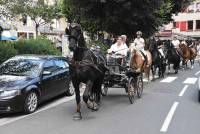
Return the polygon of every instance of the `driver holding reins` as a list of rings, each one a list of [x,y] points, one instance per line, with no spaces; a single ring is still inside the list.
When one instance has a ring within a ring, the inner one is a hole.
[[[111,60],[109,59],[116,58],[118,63],[121,65],[123,64],[123,60],[125,56],[126,58],[128,48],[126,44],[124,42],[122,36],[118,36],[116,43],[112,45],[110,49],[107,50],[108,54],[107,58],[109,62]]]

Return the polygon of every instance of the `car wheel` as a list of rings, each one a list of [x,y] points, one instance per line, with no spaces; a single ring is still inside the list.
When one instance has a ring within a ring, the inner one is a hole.
[[[70,80],[67,85],[67,89],[66,94],[67,96],[71,96],[74,95],[74,89],[72,81]]]
[[[38,96],[36,92],[32,91],[31,92],[30,91],[26,97],[24,107],[24,112],[27,114],[33,113],[37,108],[38,104]]]

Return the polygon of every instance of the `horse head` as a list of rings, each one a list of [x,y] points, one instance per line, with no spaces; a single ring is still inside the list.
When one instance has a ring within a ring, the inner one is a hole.
[[[72,50],[74,53],[77,49],[78,48],[86,48],[86,47],[83,35],[82,29],[80,24],[76,23],[72,23],[69,25],[69,29],[66,29],[65,31],[67,35],[68,33],[69,37],[69,48],[71,52]]]
[[[135,45],[136,44],[132,44],[131,47],[131,56],[130,63],[130,67],[135,70],[140,69],[141,69],[142,66],[144,61],[141,54],[140,53],[140,52]]]
[[[183,43],[180,43],[179,47],[183,50],[186,49],[188,49],[187,44]]]

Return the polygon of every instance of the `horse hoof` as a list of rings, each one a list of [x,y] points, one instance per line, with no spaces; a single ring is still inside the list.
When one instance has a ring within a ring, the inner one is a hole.
[[[81,120],[82,118],[81,113],[80,112],[76,112],[75,114],[74,112],[73,119],[76,120]]]
[[[99,108],[97,103],[93,102],[89,102],[87,105],[87,107],[93,111],[98,111]]]
[[[99,106],[97,105],[95,106],[90,110],[94,111],[98,111],[99,110]]]

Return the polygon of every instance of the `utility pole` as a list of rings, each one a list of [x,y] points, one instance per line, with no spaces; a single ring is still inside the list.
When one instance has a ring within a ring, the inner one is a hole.
[[[0,41],[2,39],[2,35],[3,29],[0,25]]]

